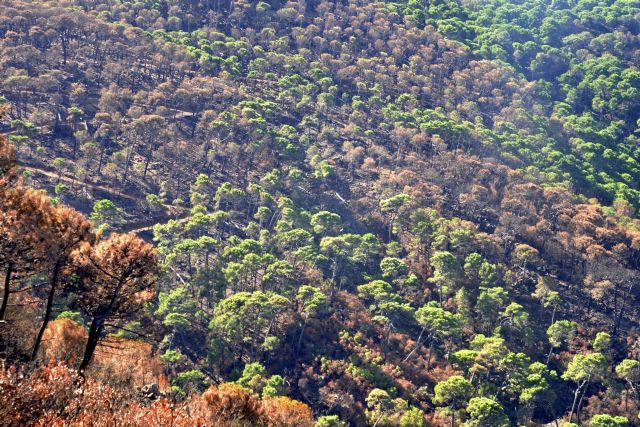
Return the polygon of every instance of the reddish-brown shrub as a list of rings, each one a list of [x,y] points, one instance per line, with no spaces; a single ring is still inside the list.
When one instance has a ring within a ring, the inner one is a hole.
[[[265,399],[263,403],[265,423],[270,427],[312,427],[314,423],[312,412],[309,406],[301,402],[282,396]]]
[[[259,399],[241,386],[234,384],[227,383],[219,386],[212,386],[205,392],[203,396],[206,403],[211,421],[218,425],[225,426],[229,425],[240,426],[255,426],[263,424],[264,409]]]

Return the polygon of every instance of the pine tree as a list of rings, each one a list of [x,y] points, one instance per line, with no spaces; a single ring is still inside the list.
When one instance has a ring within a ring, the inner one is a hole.
[[[47,261],[51,269],[49,281],[49,291],[43,321],[35,342],[30,360],[34,360],[37,355],[42,338],[50,319],[54,299],[62,271],[67,267],[72,251],[84,241],[93,243],[96,237],[91,231],[92,226],[85,216],[71,208],[63,206],[56,206],[48,210],[49,217],[47,222],[49,238],[45,244]]]
[[[5,188],[0,194],[0,265],[5,272],[2,301],[0,307],[0,320],[4,319],[8,305],[8,301],[11,290],[11,279],[14,274],[32,273],[40,269],[44,261],[46,250],[46,243],[51,240],[50,231],[48,224],[51,208],[50,199],[37,191],[18,186],[14,188]]]
[[[154,247],[130,232],[129,234],[114,234],[94,245],[85,242],[73,253],[74,261],[77,266],[76,274],[79,278],[75,290],[79,296],[78,301],[82,310],[91,320],[88,339],[83,358],[78,371],[84,373],[103,334],[108,320],[119,320],[127,318],[140,309],[145,302],[153,298],[155,293],[157,262]]]

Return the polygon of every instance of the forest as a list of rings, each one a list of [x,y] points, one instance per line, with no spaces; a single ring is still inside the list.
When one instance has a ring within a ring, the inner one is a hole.
[[[640,427],[640,0],[4,0],[0,2],[0,426],[438,427]]]

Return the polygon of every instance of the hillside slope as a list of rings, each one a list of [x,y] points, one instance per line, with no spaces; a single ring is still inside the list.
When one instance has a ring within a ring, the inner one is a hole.
[[[640,204],[640,41],[640,4],[636,1],[553,2],[493,0],[488,2],[286,1],[9,1],[0,5],[0,92],[7,107],[0,129],[14,145],[26,184],[48,190],[56,203],[70,205],[87,214],[105,239],[112,232],[136,230],[155,244],[158,254],[157,291],[141,311],[121,316],[103,330],[148,340],[176,399],[213,402],[209,385],[234,382],[266,400],[282,394],[307,404],[320,425],[538,425],[576,421],[582,425],[638,425],[640,373],[638,358],[640,239],[636,209]],[[28,286],[51,271],[46,264],[13,282],[32,310],[43,310],[46,296]],[[55,294],[54,312],[73,312],[77,323],[91,323],[76,287]],[[2,336],[4,357],[16,364],[25,356],[16,337]],[[12,308],[5,324],[18,323],[27,315]],[[73,282],[79,273],[72,261],[63,281]]]

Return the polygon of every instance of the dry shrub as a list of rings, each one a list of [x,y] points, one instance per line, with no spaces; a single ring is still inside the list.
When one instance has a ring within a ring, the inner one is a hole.
[[[11,294],[7,311],[5,323],[0,323],[0,357],[9,357],[13,358],[26,357],[31,353],[33,344],[40,325],[40,320],[41,312],[38,306],[38,301],[36,300],[26,292],[16,292]]]
[[[165,399],[152,402],[147,405],[131,400],[126,393],[109,385],[90,378],[85,380],[79,377],[75,371],[64,365],[52,365],[41,367],[30,372],[18,370],[14,367],[8,369],[3,366],[0,370],[0,399],[3,403],[0,407],[0,418],[3,426],[12,427],[34,426],[43,427],[59,426],[98,427],[113,425],[129,427],[161,427],[170,425],[178,427],[196,427],[205,425],[203,419],[191,416],[186,403],[175,404]]]
[[[435,384],[445,380],[454,375],[461,375],[463,373],[453,368],[451,365],[445,364],[441,365],[439,364],[432,367],[429,372],[429,378],[431,382]]]
[[[311,409],[307,404],[282,396],[278,397],[268,398],[263,401],[264,417],[266,424],[270,427],[314,427],[314,422]]]
[[[219,386],[212,386],[205,392],[203,396],[209,411],[209,416],[214,425],[225,426],[253,426],[262,425],[264,410],[260,400],[247,390],[240,386],[235,384],[226,383]]]
[[[93,415],[85,412],[82,416],[74,420],[72,425],[77,427],[94,426],[116,425],[120,427],[163,427],[167,426],[178,427],[204,427],[206,424],[204,419],[193,417],[189,414],[187,404],[176,404],[166,399],[160,399],[146,406],[136,403],[131,404],[122,410],[114,413],[100,413],[98,417],[93,417]]]
[[[451,417],[440,410],[435,410],[435,411],[428,413],[427,416],[428,425],[432,426],[441,427],[449,427],[451,424]]]
[[[88,334],[85,328],[70,319],[61,319],[50,322],[43,336],[43,342],[44,358],[47,363],[52,361],[65,363],[70,366],[82,357],[82,353],[87,340]]]
[[[80,379],[71,371],[62,365],[54,366],[46,366],[30,373],[23,372],[14,367],[7,369],[3,364],[0,373],[0,399],[3,403],[0,407],[0,418],[6,427],[32,425],[40,419],[54,418],[54,414],[63,412],[68,406],[69,401],[74,398],[74,383]]]
[[[203,394],[204,404],[208,412],[207,417],[215,426],[247,427],[251,426],[278,427],[312,427],[314,423],[312,412],[309,406],[301,402],[283,396],[268,398],[262,401],[248,390],[238,385],[230,383],[226,383],[218,386],[212,386]]]
[[[88,376],[95,378],[122,389],[128,389],[132,391],[146,384],[155,383],[159,385],[161,390],[166,390],[169,385],[158,357],[153,353],[151,345],[138,340],[110,337],[102,342],[97,348],[94,359],[89,367]],[[85,328],[70,319],[62,319],[50,322],[43,339],[44,358],[46,362],[63,363],[73,367],[82,357],[88,334]]]
[[[158,384],[161,390],[166,390],[169,386],[169,382],[164,373],[162,365],[158,357],[153,352],[152,345],[138,340],[110,337],[99,345],[95,353],[95,358],[90,366],[90,374],[98,377],[110,384],[114,384],[121,388],[139,388],[146,384],[153,383]]]

